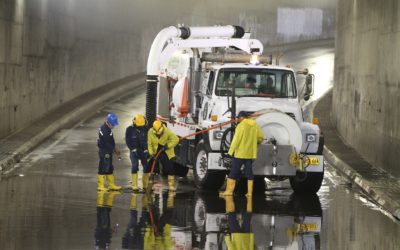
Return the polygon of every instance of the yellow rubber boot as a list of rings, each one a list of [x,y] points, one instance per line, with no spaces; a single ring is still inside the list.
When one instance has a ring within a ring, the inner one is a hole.
[[[176,191],[175,184],[175,177],[171,175],[168,176],[168,181],[169,191],[173,191],[172,192]]]
[[[143,190],[146,190],[148,188],[149,176],[151,174],[147,173],[143,173],[142,178],[142,182]]]
[[[235,188],[236,180],[228,178],[227,179],[226,189],[225,192],[221,192],[220,195],[223,196],[232,196]]]
[[[102,175],[98,175],[98,182],[97,180],[98,186],[98,191],[103,191],[103,192],[108,190],[109,189],[105,188],[105,182],[104,177],[106,176]]]
[[[132,189],[133,191],[137,191],[139,190],[138,185],[138,174],[136,173],[134,173],[131,175],[132,179]]]
[[[120,190],[121,188],[121,186],[119,186],[115,185],[115,179],[113,174],[109,174],[111,175],[106,175],[107,180],[109,189],[112,190]]]
[[[233,196],[226,196],[225,198],[224,196],[226,208],[226,213],[235,212],[235,205],[234,203]]]
[[[137,208],[137,194],[132,194],[130,206],[131,211],[132,210],[136,210]]]
[[[248,213],[252,213],[253,209],[252,196],[248,196],[250,197],[247,197],[246,212]]]
[[[172,192],[168,193],[167,204],[167,208],[173,208],[174,204],[174,201],[175,193],[170,193]]]
[[[248,180],[247,183],[247,187],[248,191],[246,195],[246,197],[252,197],[253,192],[253,188],[254,180]]]
[[[104,197],[105,191],[99,191],[97,195],[97,198],[96,203],[97,207],[103,207],[104,205]]]
[[[108,193],[108,196],[106,201],[105,206],[110,207],[112,207],[113,206],[114,198],[115,195],[119,195],[121,193],[116,191],[112,191]]]

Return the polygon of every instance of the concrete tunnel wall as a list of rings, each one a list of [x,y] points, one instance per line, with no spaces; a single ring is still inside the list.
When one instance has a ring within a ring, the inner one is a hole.
[[[329,0],[320,0],[284,1],[272,0],[267,2],[259,0],[250,3],[241,2],[233,3],[229,0],[214,1],[210,0],[200,1],[174,0],[168,1],[154,0],[11,0],[0,0],[0,139],[26,126],[57,107],[82,94],[111,82],[145,70],[148,51],[155,36],[163,27],[180,23],[196,26],[202,25],[229,24],[241,25],[267,45],[274,45],[302,41],[332,38],[334,34],[335,16],[335,3]]]
[[[339,0],[337,11],[337,28],[335,62],[335,83],[333,91],[333,100],[332,119],[343,139],[354,148],[369,162],[373,165],[382,168],[400,178],[400,168],[397,157],[400,153],[400,48],[400,2],[396,0],[381,1],[355,0]]]
[[[60,105],[86,92],[112,81],[137,72],[143,71],[143,67],[137,63],[137,55],[145,56],[140,52],[143,44],[134,31],[116,30],[102,26],[107,23],[103,14],[104,10],[94,5],[89,5],[91,1],[83,1],[79,5],[73,5],[71,1],[17,0],[13,1],[0,0],[0,118],[0,138],[14,131],[26,126]],[[89,16],[84,15],[85,8]]]

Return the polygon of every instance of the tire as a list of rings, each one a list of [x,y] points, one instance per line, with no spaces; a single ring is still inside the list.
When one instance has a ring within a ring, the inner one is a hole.
[[[318,195],[314,193],[315,194],[305,194],[293,193],[290,197],[290,202],[289,200],[288,206],[295,216],[317,216],[322,217],[322,210],[320,201]]]
[[[174,168],[175,176],[182,177],[186,177],[188,173],[189,169],[189,168],[183,165],[176,163],[174,163]]]
[[[196,191],[192,202],[193,218],[192,220],[194,224],[193,225],[196,230],[193,231],[201,231],[205,225],[206,221],[206,213],[216,214],[225,213],[225,200],[219,197],[218,193],[212,192],[208,192]]]
[[[294,176],[289,178],[291,187],[295,193],[306,193],[310,194],[317,193],[321,187],[324,175],[324,171],[322,172],[301,172],[297,171],[296,176]]]
[[[205,229],[206,219],[206,205],[204,199],[201,198],[203,197],[197,196],[196,196],[193,203],[193,229],[194,232],[204,233]]]
[[[232,157],[227,154],[228,152],[230,147],[231,141],[231,137],[233,137],[235,130],[233,127],[230,127],[224,131],[221,140],[220,151],[223,158],[230,157]]]
[[[205,249],[206,247],[207,235],[212,232],[206,232],[207,215],[208,213],[213,214],[224,214],[226,210],[225,209],[225,200],[220,198],[218,194],[214,192],[206,192],[196,191],[194,195],[194,199],[192,201],[192,214],[191,218],[192,224],[191,231],[192,229],[192,249]]]
[[[225,171],[215,170],[217,171],[208,170],[208,154],[210,150],[208,149],[203,141],[200,141],[197,146],[195,154],[193,172],[195,184],[197,188],[205,190],[209,190],[218,191],[223,184],[225,180],[226,173]]]
[[[304,172],[300,172],[298,171],[295,176],[289,178],[291,186],[295,193],[317,193],[321,187],[324,175],[324,171],[322,172],[308,172],[305,174]],[[324,140],[324,136],[320,136],[319,140],[319,144],[317,152],[318,156],[323,154]]]

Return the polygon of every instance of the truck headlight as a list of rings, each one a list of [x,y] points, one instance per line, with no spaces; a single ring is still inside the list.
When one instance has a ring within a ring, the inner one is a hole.
[[[213,133],[214,139],[221,140],[223,135],[224,131],[214,131]]]
[[[316,142],[317,136],[316,134],[306,134],[306,141],[309,142]]]

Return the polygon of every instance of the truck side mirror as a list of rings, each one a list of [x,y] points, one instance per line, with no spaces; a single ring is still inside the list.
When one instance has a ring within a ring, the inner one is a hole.
[[[310,98],[314,93],[314,76],[313,74],[309,74],[306,76],[305,83],[305,89],[304,100],[308,101]]]

